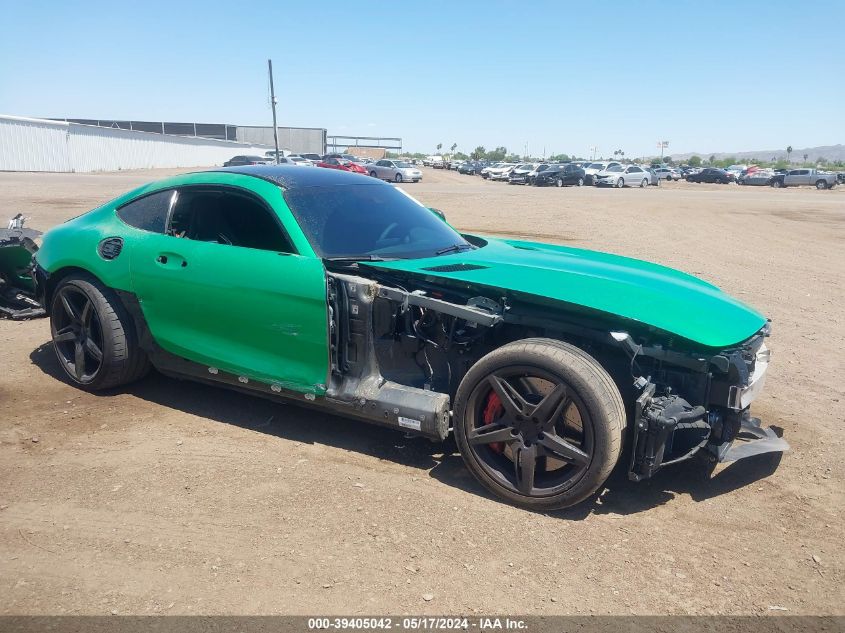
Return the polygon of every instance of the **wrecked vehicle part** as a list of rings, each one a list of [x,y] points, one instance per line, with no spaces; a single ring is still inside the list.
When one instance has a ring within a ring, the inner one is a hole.
[[[34,282],[31,274],[32,256],[39,250],[35,240],[41,235],[40,231],[24,228],[25,217],[19,213],[10,220],[7,228],[0,230],[0,316],[20,320],[45,316],[46,313],[34,296]]]

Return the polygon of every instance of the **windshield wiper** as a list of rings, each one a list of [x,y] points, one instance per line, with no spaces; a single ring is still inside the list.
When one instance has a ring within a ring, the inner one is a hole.
[[[343,256],[323,257],[324,261],[344,263],[344,262],[348,262],[352,263],[360,261],[387,261],[386,258],[370,254],[354,256]]]
[[[458,252],[464,249],[464,248],[471,249],[474,247],[470,244],[465,242],[463,243],[457,243],[441,249],[435,252],[435,256],[437,256],[453,252]]]

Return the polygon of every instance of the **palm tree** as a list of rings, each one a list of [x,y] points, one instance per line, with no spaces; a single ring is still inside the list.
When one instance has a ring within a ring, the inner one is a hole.
[[[450,149],[452,153],[453,152],[454,153],[458,145],[456,144],[458,143],[453,143]]]
[[[803,154],[803,159],[806,164],[809,155],[806,153]]]
[[[442,148],[442,143],[438,143],[436,147],[438,154]]]
[[[791,162],[791,154],[793,150],[793,148],[791,145],[786,148],[787,156],[787,161],[790,162]]]

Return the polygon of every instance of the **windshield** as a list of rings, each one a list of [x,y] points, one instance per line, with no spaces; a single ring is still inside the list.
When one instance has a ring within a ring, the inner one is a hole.
[[[414,258],[434,256],[438,251],[452,246],[471,247],[461,236],[431,211],[400,190],[388,185],[356,184],[319,187],[305,187],[286,191],[284,196],[295,218],[317,254],[321,257],[366,257],[371,255],[387,258]]]
[[[623,170],[622,166],[618,165],[614,165],[606,169],[605,171],[610,172],[622,172]]]
[[[598,170],[604,169],[604,165],[601,163],[592,163],[587,167],[589,168],[596,169],[600,169]]]

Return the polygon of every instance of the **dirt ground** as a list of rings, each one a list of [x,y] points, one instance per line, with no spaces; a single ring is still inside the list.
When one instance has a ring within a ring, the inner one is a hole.
[[[0,323],[0,614],[368,614],[387,613],[474,614],[845,614],[845,454],[842,435],[845,418],[845,188],[826,191],[669,183],[650,189],[526,188],[425,169],[425,182],[405,188],[462,229],[565,243],[649,259],[699,275],[757,307],[773,319],[773,362],[765,391],[752,408],[768,425],[780,427],[793,449],[782,456],[761,456],[709,471],[703,462],[668,468],[652,480],[636,485],[614,474],[599,499],[567,512],[537,514],[506,506],[487,495],[448,448],[388,430],[222,390],[153,375],[124,390],[95,395],[68,386],[49,347],[48,321]],[[114,174],[0,174],[0,217],[23,211],[34,228],[45,229],[167,172],[126,172]]]

